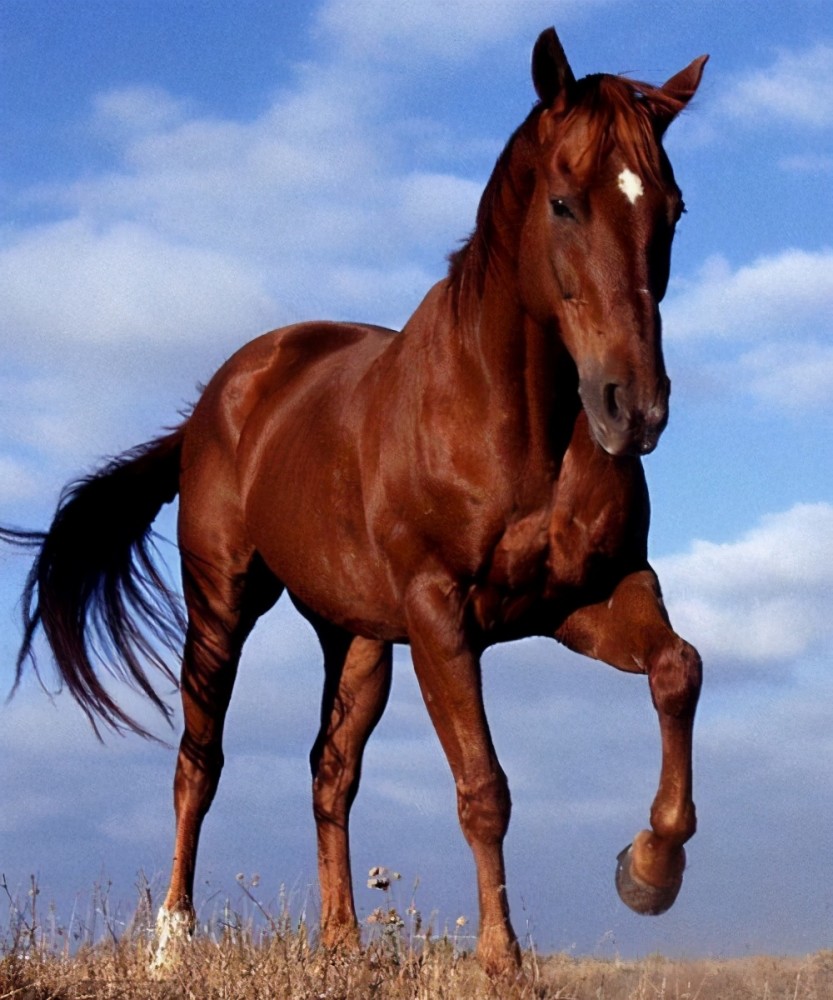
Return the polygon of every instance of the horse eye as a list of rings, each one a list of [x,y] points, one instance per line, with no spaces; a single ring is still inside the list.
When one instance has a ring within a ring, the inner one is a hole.
[[[575,216],[563,198],[555,198],[551,200],[551,206],[553,213],[556,217],[567,219],[575,219]]]

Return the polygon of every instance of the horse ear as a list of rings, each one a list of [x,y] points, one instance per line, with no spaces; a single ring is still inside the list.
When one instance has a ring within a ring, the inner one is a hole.
[[[688,103],[696,91],[701,81],[705,65],[709,58],[709,55],[702,55],[694,60],[685,68],[670,78],[659,90],[670,99],[667,106],[658,111],[659,123],[663,132],[677,115]]]
[[[551,27],[542,32],[535,43],[532,55],[532,78],[537,95],[545,107],[557,111],[564,111],[569,105],[576,81],[555,29]]]

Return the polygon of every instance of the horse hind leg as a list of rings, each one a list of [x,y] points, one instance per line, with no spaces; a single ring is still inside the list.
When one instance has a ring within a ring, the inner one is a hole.
[[[368,739],[383,713],[390,691],[392,668],[392,650],[389,643],[353,636],[322,622],[313,620],[324,652],[325,677],[320,730],[310,755],[313,784],[313,808],[317,831],[319,878],[321,897],[321,944],[327,948],[358,947],[360,941],[352,888],[349,849],[349,814],[359,786],[363,753]]]
[[[181,686],[184,727],[177,760],[174,784],[176,826],[175,845],[169,887],[158,916],[156,948],[152,966],[158,970],[169,961],[174,942],[191,936],[195,922],[193,899],[194,874],[201,826],[216,792],[223,764],[222,733],[242,647],[257,618],[273,605],[283,589],[255,553],[224,559],[216,552],[199,558],[183,545],[184,590],[189,622],[182,667]]]

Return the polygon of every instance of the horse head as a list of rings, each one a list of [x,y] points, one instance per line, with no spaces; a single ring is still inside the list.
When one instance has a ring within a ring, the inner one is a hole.
[[[540,101],[529,123],[535,130],[526,146],[533,181],[520,241],[518,271],[524,308],[541,324],[555,326],[578,371],[580,397],[596,442],[613,456],[652,452],[667,422],[670,385],[663,361],[659,307],[667,286],[674,228],[685,207],[662,143],[663,132],[696,92],[707,57],[698,58],[659,88],[620,77],[600,74],[576,80],[553,28],[539,36],[532,57],[533,82]]]

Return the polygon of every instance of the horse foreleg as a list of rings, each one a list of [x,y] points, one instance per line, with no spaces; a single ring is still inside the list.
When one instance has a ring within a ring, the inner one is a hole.
[[[659,914],[671,907],[679,891],[685,866],[684,844],[696,830],[696,817],[692,794],[692,740],[694,716],[701,686],[701,662],[698,652],[671,629],[654,572],[648,568],[622,579],[608,601],[577,610],[560,627],[555,636],[570,648],[629,672],[647,673],[661,732],[662,760],[658,790],[650,814],[651,829],[640,832],[632,844],[620,854],[616,882],[620,896],[627,905],[641,914]]]
[[[518,944],[510,921],[507,897],[503,845],[510,818],[511,803],[507,780],[495,753],[483,704],[479,659],[465,641],[460,604],[454,587],[434,581],[414,584],[409,595],[408,620],[414,667],[424,701],[448,760],[456,785],[459,821],[476,863],[480,917],[477,954],[489,974],[501,974],[515,969],[521,960]]]
[[[360,941],[353,896],[349,852],[349,813],[358,789],[364,748],[386,705],[391,684],[392,654],[390,644],[352,636],[319,624],[318,631],[325,657],[326,674],[321,716],[321,728],[310,756],[313,779],[313,807],[317,831],[319,878],[321,894],[321,942],[326,947],[357,947]]]

